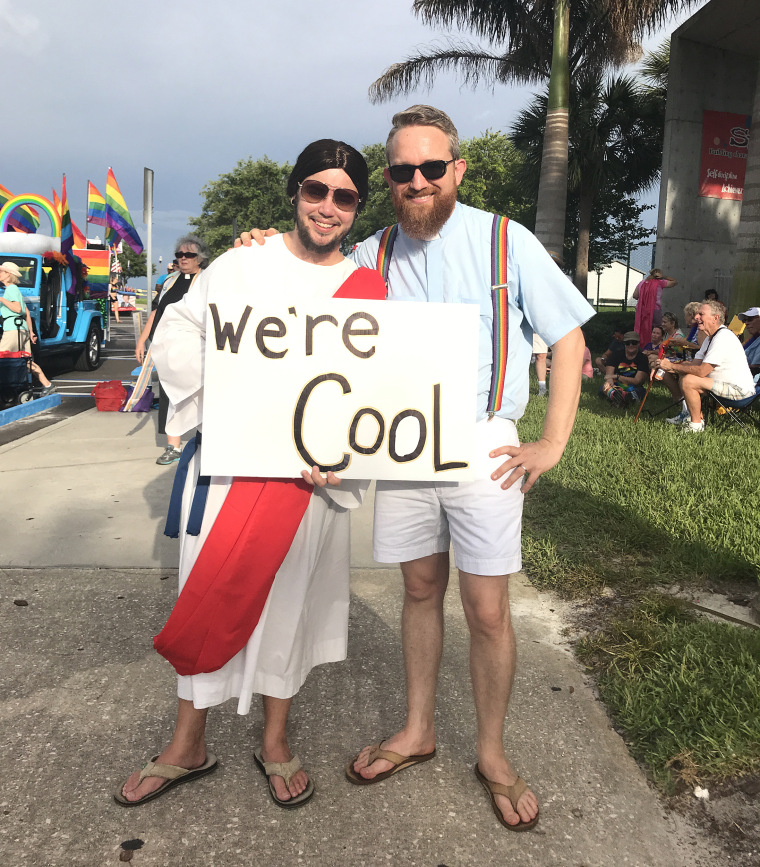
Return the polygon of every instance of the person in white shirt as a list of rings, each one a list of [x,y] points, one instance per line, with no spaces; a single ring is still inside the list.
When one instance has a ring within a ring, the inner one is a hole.
[[[705,425],[701,410],[701,396],[708,392],[734,400],[744,399],[754,394],[754,384],[745,353],[739,339],[724,325],[724,308],[719,302],[711,300],[702,303],[694,317],[699,330],[706,336],[693,361],[672,361],[664,358],[653,360],[653,365],[667,372],[681,375],[681,386],[690,420],[685,427],[686,431],[697,433],[704,431]]]

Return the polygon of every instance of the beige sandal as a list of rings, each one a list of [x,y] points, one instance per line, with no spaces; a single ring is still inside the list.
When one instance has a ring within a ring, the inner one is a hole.
[[[196,769],[186,769],[178,766],[156,763],[156,756],[146,764],[140,773],[139,782],[149,777],[163,778],[165,781],[159,788],[136,801],[130,801],[123,794],[123,788],[126,782],[114,793],[114,798],[121,806],[128,807],[138,806],[160,796],[170,789],[182,783],[190,782],[215,770],[217,766],[217,757],[207,752],[206,762]]]
[[[502,795],[508,798],[514,811],[517,812],[517,806],[519,799],[528,787],[525,781],[519,777],[513,785],[509,786],[491,781],[482,774],[476,763],[474,770],[476,776],[486,790],[490,798],[493,810],[501,824],[509,830],[518,832],[531,830],[538,824],[539,818],[538,812],[532,820],[525,822],[521,820],[516,824],[510,824],[505,820],[494,795]]]
[[[302,793],[284,801],[278,797],[270,777],[275,776],[282,777],[287,788],[292,778],[302,766],[299,756],[294,756],[288,763],[270,762],[265,762],[261,755],[261,749],[254,752],[254,758],[261,771],[267,778],[271,797],[278,806],[288,809],[302,806],[313,797],[315,787],[310,778],[306,788]]]

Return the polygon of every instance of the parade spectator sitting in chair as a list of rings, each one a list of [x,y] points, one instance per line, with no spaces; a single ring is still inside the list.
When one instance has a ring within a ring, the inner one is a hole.
[[[645,392],[645,383],[649,376],[649,361],[640,348],[640,340],[637,332],[632,331],[624,333],[623,344],[623,351],[613,354],[606,365],[604,381],[599,390],[599,396],[605,398],[618,407],[626,407],[631,403],[642,398]]]
[[[623,342],[623,338],[625,331],[625,327],[618,323],[614,328],[612,340],[609,346],[602,355],[594,359],[594,366],[604,375],[609,360],[613,354],[622,352],[624,348]]]
[[[693,361],[674,361],[667,359],[654,359],[651,365],[672,374],[679,374],[685,406],[680,415],[667,421],[673,424],[683,424],[686,431],[696,433],[702,432],[704,428],[701,406],[702,395],[709,392],[733,400],[739,400],[752,396],[755,392],[755,386],[743,348],[738,338],[724,324],[724,309],[720,302],[711,300],[702,302],[694,318],[705,338]]]
[[[660,326],[653,326],[651,333],[651,337],[650,342],[643,346],[642,350],[646,355],[652,354],[657,355],[663,340],[663,328]]]
[[[760,373],[760,307],[752,307],[738,315],[745,326],[745,340],[743,344],[743,348],[751,371],[755,379]]]

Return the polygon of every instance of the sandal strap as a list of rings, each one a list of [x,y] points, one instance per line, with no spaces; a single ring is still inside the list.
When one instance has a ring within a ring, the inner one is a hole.
[[[409,759],[409,757],[393,751],[381,749],[380,743],[371,746],[367,759],[367,766],[369,766],[379,759],[383,759],[388,761],[395,765],[401,764]]]
[[[150,761],[145,766],[140,773],[139,781],[141,782],[148,777],[158,777],[173,780],[191,773],[191,770],[172,765],[157,763]]]
[[[521,795],[527,790],[527,784],[522,778],[518,777],[515,783],[510,786],[488,780],[488,785],[492,794],[499,794],[505,796],[509,799],[513,809],[517,811],[517,804]]]
[[[288,763],[270,762],[263,762],[266,775],[270,777],[275,775],[280,776],[284,779],[286,787],[289,786],[291,779],[302,766],[300,759],[296,754]]]

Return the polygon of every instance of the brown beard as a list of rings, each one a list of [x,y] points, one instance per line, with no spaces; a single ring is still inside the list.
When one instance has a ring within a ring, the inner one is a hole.
[[[393,193],[393,203],[397,218],[405,234],[411,238],[421,240],[428,240],[437,236],[443,226],[452,215],[457,200],[457,187],[444,191],[432,186],[426,190],[414,192],[425,194],[433,193],[432,203],[430,207],[421,208],[410,203],[406,194]]]

